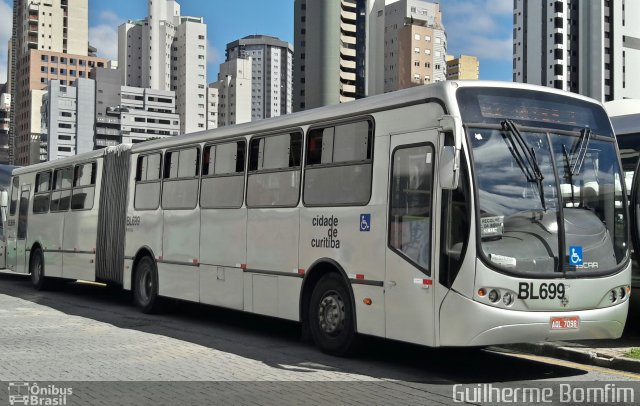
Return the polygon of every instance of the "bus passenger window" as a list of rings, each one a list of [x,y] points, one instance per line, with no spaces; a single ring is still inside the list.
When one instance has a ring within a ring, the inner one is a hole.
[[[76,166],[74,172],[74,186],[71,204],[71,210],[89,210],[93,208],[94,201],[97,164],[94,162]]]
[[[162,194],[162,209],[193,209],[197,207],[200,164],[200,149],[196,147],[192,147],[176,151],[170,151],[165,154],[165,167]]]
[[[51,178],[51,172],[43,172],[36,175],[36,183],[34,196],[33,209],[33,213],[37,214],[46,213],[49,211],[50,202]]]
[[[70,206],[72,179],[73,170],[70,166],[69,168],[58,169],[54,171],[53,190],[51,198],[50,211],[54,212],[67,211]]]
[[[162,158],[160,153],[154,153],[154,154],[138,156],[136,168],[134,206],[135,210],[156,210],[159,206],[160,200],[161,180],[161,166]]]
[[[389,245],[395,251],[418,267],[430,274],[431,248],[431,213],[434,151],[432,146],[428,145],[405,147],[394,151],[390,195],[390,206]]]
[[[304,201],[306,206],[367,205],[371,194],[372,170],[373,123],[368,120],[329,127],[310,130],[307,140],[307,154],[305,170]]]
[[[300,171],[302,140],[302,133],[289,133],[251,139],[250,150],[249,172],[247,184],[247,205],[251,207],[295,207],[299,201],[300,181],[301,175]]]
[[[244,198],[244,182],[246,141],[239,141],[208,146],[204,147],[203,160],[203,166],[200,197],[200,207],[210,209],[238,208],[242,206]]]

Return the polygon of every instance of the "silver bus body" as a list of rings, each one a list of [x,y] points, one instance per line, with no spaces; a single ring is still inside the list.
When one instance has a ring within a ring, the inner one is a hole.
[[[540,87],[493,82],[445,82],[267,120],[129,146],[123,146],[14,170],[18,191],[9,193],[10,201],[23,194],[9,214],[7,238],[8,268],[17,273],[29,273],[33,249],[40,247],[44,254],[44,276],[115,283],[127,290],[136,290],[136,269],[145,257],[156,267],[158,295],[308,323],[314,290],[324,274],[333,273],[343,282],[353,313],[353,324],[357,333],[431,346],[473,346],[553,340],[616,338],[622,334],[627,316],[631,266],[627,253],[606,274],[584,269],[542,274],[542,261],[532,260],[531,274],[514,272],[523,262],[504,254],[487,253],[507,239],[508,218],[480,216],[477,181],[481,144],[489,135],[507,137],[509,131],[480,128],[476,134],[466,121],[458,130],[461,141],[458,190],[464,195],[464,204],[455,206],[457,192],[444,188],[445,146],[452,146],[450,129],[443,124],[443,117],[465,118],[457,93],[461,89],[493,89],[549,95],[602,111],[602,105],[587,98]],[[36,174],[95,161],[94,202],[90,209],[33,214]],[[593,249],[608,253],[614,237],[600,225],[591,230],[576,232],[586,251],[596,236],[602,243]],[[467,214],[463,240],[446,245],[458,212]],[[592,212],[566,205],[566,216],[594,222]],[[23,215],[27,224],[21,239],[17,237],[20,203],[29,204]],[[525,258],[533,245],[524,234],[517,248]],[[541,227],[548,215],[536,213],[526,227]],[[626,227],[625,213],[617,215],[619,227]],[[571,260],[555,253],[557,263]],[[600,156],[619,163],[618,155]],[[560,229],[572,227],[566,219]],[[611,301],[612,291],[621,293]]]

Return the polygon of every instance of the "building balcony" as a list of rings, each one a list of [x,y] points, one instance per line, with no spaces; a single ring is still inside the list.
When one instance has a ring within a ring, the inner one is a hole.
[[[96,138],[95,141],[95,145],[99,147],[103,147],[116,146],[120,144],[119,140],[113,140]]]
[[[355,13],[357,9],[356,4],[356,2],[354,1],[341,0],[341,7],[343,10],[347,10],[351,11]]]
[[[115,129],[97,126],[96,129],[96,135],[107,136],[116,137],[120,136],[121,132],[119,129]]]
[[[340,24],[341,32],[348,33],[346,34],[351,33],[355,35],[356,31],[356,27],[355,24],[348,24],[344,22],[341,21],[341,26]]]
[[[357,14],[354,12],[347,11],[343,10],[342,12],[341,10],[341,20],[346,22],[355,24],[357,19]]]
[[[355,82],[356,80],[356,74],[353,72],[348,72],[342,71],[341,70],[340,75],[341,82]]]
[[[342,33],[341,34],[340,38],[341,42],[341,45],[349,48],[354,47],[355,47],[356,43],[356,37],[352,35],[346,35]]]
[[[341,69],[351,69],[355,70],[356,68],[356,62],[354,61],[346,60],[342,60],[341,59],[340,64]]]
[[[347,57],[355,58],[356,56],[356,51],[357,50],[353,49],[342,47],[340,50],[340,52],[341,56],[345,57],[349,58]]]

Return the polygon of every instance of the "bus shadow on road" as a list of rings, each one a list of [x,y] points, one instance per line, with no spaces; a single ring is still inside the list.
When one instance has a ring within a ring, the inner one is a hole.
[[[313,345],[300,339],[300,327],[298,323],[210,306],[173,300],[167,301],[166,312],[159,315],[145,315],[132,306],[130,292],[110,290],[103,285],[81,282],[57,284],[51,291],[39,292],[32,289],[29,279],[21,276],[0,274],[0,294],[15,297],[55,309],[66,314],[90,319],[126,329],[164,336],[262,362],[272,367],[303,373],[324,370],[369,376],[375,378],[434,384],[502,382],[530,381],[540,379],[568,379],[586,374],[583,370],[526,359],[492,351],[477,349],[433,349],[415,345],[370,337],[361,337],[356,355],[348,358],[340,358],[321,353]]]

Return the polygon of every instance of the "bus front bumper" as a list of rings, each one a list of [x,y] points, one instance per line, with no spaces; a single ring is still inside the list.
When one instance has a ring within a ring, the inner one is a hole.
[[[590,310],[546,312],[529,312],[508,310],[485,305],[467,298],[451,290],[441,306],[440,321],[440,346],[481,346],[530,342],[595,339],[615,339],[621,337],[625,324],[629,304],[628,300],[614,306]],[[580,320],[579,327],[575,329],[551,330],[551,317],[570,317],[577,316]]]

